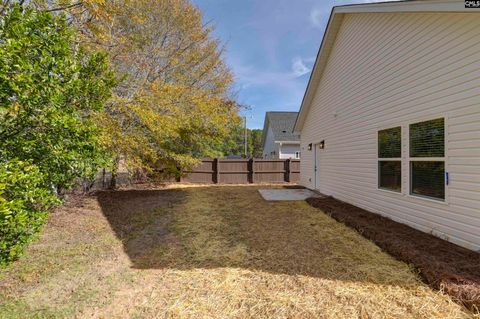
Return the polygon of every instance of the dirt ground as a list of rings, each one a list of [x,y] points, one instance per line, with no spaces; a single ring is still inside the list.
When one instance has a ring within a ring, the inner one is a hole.
[[[354,231],[304,202],[265,202],[257,191],[258,187],[221,187],[212,187],[104,192],[88,197],[74,197],[52,215],[40,239],[29,247],[25,255],[8,269],[0,270],[0,318],[337,318],[468,318],[474,316],[446,295],[423,284],[412,268],[385,253],[377,246]]]
[[[434,288],[442,290],[476,313],[480,313],[480,253],[474,252],[441,239],[392,220],[339,201],[330,197],[328,198],[311,198],[307,200],[311,205],[320,209],[337,220],[353,228],[372,241],[387,252],[400,260],[413,265],[417,269],[424,280]]]

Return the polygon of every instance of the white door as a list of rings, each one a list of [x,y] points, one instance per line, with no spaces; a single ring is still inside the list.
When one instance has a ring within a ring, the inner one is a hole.
[[[314,147],[314,158],[315,156],[314,165],[314,188],[318,190],[320,189],[320,155],[321,151],[319,147],[319,144],[315,144]]]

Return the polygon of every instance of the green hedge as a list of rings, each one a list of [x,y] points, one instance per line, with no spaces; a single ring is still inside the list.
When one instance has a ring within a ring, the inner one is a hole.
[[[56,195],[74,185],[75,180],[94,175],[108,158],[99,140],[100,131],[95,120],[98,113],[103,111],[105,102],[110,98],[112,88],[117,82],[110,68],[106,55],[97,53],[88,54],[77,45],[76,30],[69,26],[65,16],[21,6],[18,2],[11,2],[0,15],[0,265],[4,265],[18,257],[27,243],[33,239],[47,218],[47,211],[58,199]]]
[[[48,189],[44,187],[44,178],[37,167],[20,161],[12,161],[14,162],[4,163],[0,166],[0,265],[4,265],[18,257],[22,252],[25,246],[35,237],[47,217],[47,209],[58,201],[57,197]]]

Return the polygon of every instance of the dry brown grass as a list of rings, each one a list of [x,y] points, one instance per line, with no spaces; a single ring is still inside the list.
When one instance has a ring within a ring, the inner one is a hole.
[[[137,318],[467,318],[473,316],[441,293],[433,291],[421,282],[409,267],[384,253],[375,245],[352,230],[321,213],[304,202],[264,202],[256,191],[258,187],[205,187],[161,190],[149,190],[100,193],[96,196],[72,201],[53,215],[41,239],[30,247],[25,257],[6,270],[0,270],[0,317],[36,318],[50,317]]]

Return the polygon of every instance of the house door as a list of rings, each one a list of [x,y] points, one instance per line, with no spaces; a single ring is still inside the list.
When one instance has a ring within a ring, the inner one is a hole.
[[[314,147],[314,189],[320,190],[320,159],[321,151],[319,147],[319,144],[315,144]]]

